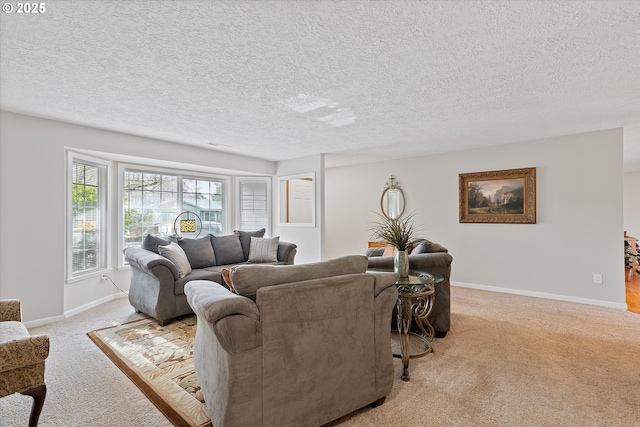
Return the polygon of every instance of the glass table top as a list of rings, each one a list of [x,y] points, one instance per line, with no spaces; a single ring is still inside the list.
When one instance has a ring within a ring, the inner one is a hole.
[[[409,270],[409,276],[405,278],[400,277],[396,282],[396,285],[415,285],[436,284],[441,282],[445,279],[442,275],[416,270]],[[381,268],[371,268],[366,271],[379,272],[390,272],[393,270]]]

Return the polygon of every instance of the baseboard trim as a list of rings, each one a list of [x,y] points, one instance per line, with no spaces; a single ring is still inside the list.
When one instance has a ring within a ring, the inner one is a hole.
[[[38,319],[30,321],[24,322],[25,327],[29,329],[30,328],[32,328],[58,322],[66,319],[64,318],[67,318],[63,315],[58,315],[60,316],[55,316],[46,318]]]
[[[451,281],[451,285],[466,288],[495,292],[519,295],[547,299],[564,301],[584,304],[624,310],[628,310],[626,303],[617,303],[609,301],[598,300],[562,295],[516,289],[491,286],[474,284],[461,282]]]
[[[57,316],[45,318],[24,322],[25,327],[30,328],[41,326],[48,324],[55,323],[66,319],[67,318],[85,311],[115,299],[128,297],[127,295],[119,291],[118,293],[104,297],[84,305],[75,308],[65,312],[64,315]]]
[[[115,299],[117,295],[113,294],[99,299],[91,302],[87,304],[80,306],[65,312],[64,314],[65,318],[67,318],[85,311],[105,303]]]

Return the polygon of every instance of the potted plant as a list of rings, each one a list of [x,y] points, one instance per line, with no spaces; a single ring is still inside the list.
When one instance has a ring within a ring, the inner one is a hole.
[[[404,218],[392,219],[380,214],[376,213],[379,218],[371,229],[374,238],[383,240],[397,249],[394,260],[394,272],[398,273],[401,277],[408,277],[409,267],[408,255],[407,250],[416,230],[413,213]]]

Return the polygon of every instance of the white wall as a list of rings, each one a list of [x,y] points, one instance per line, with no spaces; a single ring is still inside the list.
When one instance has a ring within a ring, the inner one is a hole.
[[[38,118],[1,111],[0,116],[0,298],[22,299],[24,320],[60,318],[120,294],[111,284],[96,277],[66,285],[64,268],[65,182],[65,147],[147,158],[160,162],[175,162],[251,174],[283,176],[309,172],[316,173],[316,227],[278,226],[277,212],[273,212],[273,234],[298,245],[297,264],[354,253],[363,254],[370,236],[369,227],[375,218],[384,184],[392,173],[396,174],[407,198],[407,212],[418,212],[417,222],[423,225],[423,235],[448,247],[454,258],[452,281],[525,293],[546,295],[620,306],[624,304],[624,273],[621,268],[623,217],[622,131],[618,129],[403,160],[324,170],[324,155],[318,155],[277,163]],[[538,223],[534,225],[458,224],[458,173],[537,166],[538,188]],[[640,237],[637,216],[640,173],[624,175],[624,226],[630,234]],[[129,272],[112,270],[109,274],[123,290],[128,290]],[[117,235],[112,233],[110,251],[113,268],[117,259]],[[592,273],[603,273],[604,285],[592,284]],[[273,198],[277,200],[277,176],[273,181]]]
[[[274,201],[278,201],[279,193],[279,177],[310,173],[315,173],[315,226],[299,226],[291,224],[283,225],[279,224],[279,202],[273,203],[273,236],[279,235],[282,241],[292,242],[297,244],[296,264],[315,262],[323,260],[324,247],[324,154],[276,162],[276,176],[273,181],[273,193]]]
[[[640,172],[630,172],[624,174],[624,215],[623,220],[624,228],[629,236],[640,238]]]
[[[622,233],[622,191],[623,183],[622,160],[622,129],[609,130],[394,161],[327,169],[325,210],[326,222],[326,257],[331,258],[348,254],[364,254],[371,234],[368,230],[376,217],[384,184],[392,173],[396,175],[407,200],[407,213],[416,212],[416,224],[423,226],[421,235],[447,247],[453,256],[452,281],[462,285],[625,308]],[[458,220],[459,208],[458,197],[459,173],[537,167],[537,224],[461,224]],[[593,283],[593,273],[602,273],[604,284],[598,285]]]
[[[100,280],[100,275],[65,285],[65,147],[151,159],[153,161],[191,165],[195,168],[217,168],[240,173],[257,174],[272,176],[276,170],[273,162],[107,131],[1,111],[0,116],[0,298],[18,298],[22,300],[24,320],[54,320],[122,294],[109,282]],[[116,224],[117,212],[113,210],[111,235],[109,240],[112,263],[109,274],[121,289],[129,290],[129,270],[115,271],[118,255]],[[110,203],[117,204],[115,190]]]

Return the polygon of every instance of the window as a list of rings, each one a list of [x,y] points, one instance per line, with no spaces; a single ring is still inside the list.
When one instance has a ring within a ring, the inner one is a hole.
[[[70,253],[68,257],[68,277],[72,278],[106,268],[107,261],[106,238],[106,181],[107,167],[98,160],[92,161],[71,155],[70,186],[70,238]]]
[[[202,179],[188,179],[186,178],[182,180],[182,190],[183,210],[193,212],[199,215],[202,222],[202,233],[221,234],[223,228],[222,203],[222,182]]]
[[[202,228],[199,235],[210,233],[215,234],[221,234],[225,228],[223,210],[223,180],[214,178],[190,177],[174,174],[159,172],[132,170],[125,169],[123,174],[124,186],[123,210],[124,220],[124,247],[140,246],[146,234],[160,235],[164,236],[174,234],[174,223],[178,215],[186,211],[191,213],[185,216],[194,219],[196,214],[200,219]],[[196,233],[181,233],[185,238]]]
[[[257,230],[263,228],[269,229],[269,198],[270,178],[238,178],[238,209],[239,215],[238,228],[241,230]]]

